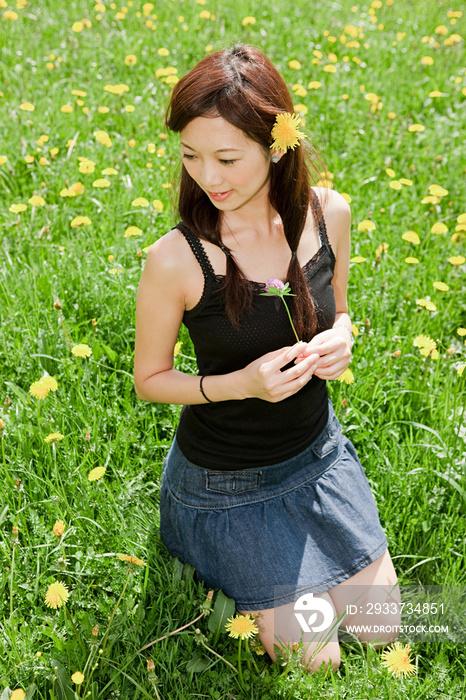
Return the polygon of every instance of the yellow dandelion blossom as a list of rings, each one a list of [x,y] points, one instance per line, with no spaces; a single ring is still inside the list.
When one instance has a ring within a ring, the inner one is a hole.
[[[421,64],[424,65],[433,65],[434,61],[433,57],[429,56],[423,56],[420,61]]]
[[[342,374],[338,377],[337,378],[340,382],[348,384],[352,384],[354,381],[354,376],[352,372],[348,367]]]
[[[46,203],[44,198],[38,195],[35,195],[28,200],[28,202],[31,206],[40,207],[45,205]]]
[[[466,213],[461,213],[457,218],[457,223],[460,224],[466,224]]]
[[[48,395],[50,391],[56,391],[58,387],[58,384],[55,378],[51,376],[46,376],[31,384],[29,391],[33,397],[39,399],[43,399]]]
[[[81,21],[78,21],[74,22],[71,28],[73,32],[79,33],[84,30],[84,25]]]
[[[111,167],[109,167],[102,170],[102,174],[107,176],[112,175],[117,175],[118,173],[118,172],[115,168]]]
[[[93,133],[96,139],[99,143],[108,147],[112,147],[112,142],[109,136],[105,131],[101,130],[97,130],[97,131]]]
[[[442,222],[436,222],[430,229],[431,233],[437,234],[441,234],[449,232],[448,231],[448,227]]]
[[[408,186],[412,186],[413,183],[412,180],[411,180],[407,178],[400,178],[399,181],[402,185]]]
[[[294,70],[300,70],[302,66],[301,67],[301,63],[297,60],[294,59],[290,61],[289,60],[288,67]]]
[[[169,50],[166,48],[159,48],[157,52],[159,55],[165,57],[169,55]],[[210,12],[209,15],[210,17]]]
[[[149,203],[147,199],[143,197],[139,197],[132,201],[132,206],[137,207],[144,207],[149,206]]]
[[[345,192],[340,192],[341,196],[349,203],[351,203],[352,199],[350,195],[349,194]]]
[[[458,331],[456,331],[459,336],[462,337],[466,336],[466,328],[463,328],[461,327],[456,330]]]
[[[26,696],[25,691],[21,688],[20,688],[13,690],[10,696],[10,700],[23,700]]]
[[[93,187],[100,188],[106,188],[111,186],[111,182],[104,178],[101,178],[96,180],[92,183]]]
[[[299,104],[294,105],[294,111],[299,114],[305,115],[308,113],[308,109],[307,106],[301,103],[297,103]]]
[[[390,187],[395,190],[400,190],[402,187],[401,183],[397,180],[391,180],[389,184]]]
[[[121,554],[121,553],[117,555],[119,559],[133,565],[141,566],[147,566],[147,564],[142,560],[136,557],[123,554]]]
[[[355,256],[349,260],[351,261],[349,262],[356,263],[361,263],[366,261],[366,258],[365,258],[361,256]]]
[[[374,223],[372,221],[368,220],[362,220],[358,225],[357,229],[360,231],[371,231],[375,229],[376,227]]]
[[[420,299],[416,299],[416,303],[417,305],[425,308],[430,311],[437,311],[437,308],[435,304],[431,301],[427,299],[421,298]]]
[[[57,520],[54,525],[53,528],[53,534],[58,537],[62,536],[65,530],[65,525],[64,521],[60,520]]]
[[[124,236],[125,238],[142,235],[142,230],[135,226],[129,226],[125,231]]]
[[[409,230],[402,234],[402,239],[408,242],[410,242],[416,245],[420,243],[419,235],[414,231]]]
[[[67,602],[70,594],[66,585],[60,582],[53,582],[48,588],[45,598],[45,604],[49,607],[53,609],[61,608],[63,604]]]
[[[449,291],[449,289],[450,289],[448,285],[442,282],[438,281],[434,281],[433,284],[434,287],[440,291]]]
[[[27,205],[22,203],[17,203],[19,204],[14,204],[9,207],[9,211],[13,213],[19,213],[24,211],[27,209]]]
[[[449,258],[449,262],[453,265],[462,265],[466,260],[466,258],[463,256],[459,255],[457,256],[453,256]]]
[[[418,123],[417,123],[408,127],[408,131],[411,132],[421,132],[425,130],[425,126]]]
[[[78,97],[86,97],[87,95],[88,94],[84,91],[75,89],[71,91],[71,94]]]
[[[329,73],[336,73],[337,69],[335,65],[331,64],[328,64],[323,67],[323,71]]]
[[[434,195],[431,195],[424,197],[421,201],[422,204],[437,204],[440,200],[440,198]]]
[[[77,344],[71,348],[71,351],[74,356],[84,358],[89,357],[92,353],[92,351],[88,344]]]
[[[8,159],[6,156],[0,156],[0,165],[2,165],[6,163]]]
[[[76,684],[77,685],[81,685],[86,677],[79,671],[74,673],[71,677],[72,682]]]
[[[380,256],[381,254],[386,252],[388,250],[389,244],[385,242],[384,242],[378,246],[375,252],[376,257]]]
[[[178,341],[175,345],[173,354],[175,358],[178,355],[181,349],[182,345],[182,341]]]
[[[323,84],[319,81],[310,81],[308,85],[308,88],[311,89],[319,89],[322,85]]]
[[[88,476],[88,480],[91,482],[96,481],[102,478],[104,475],[106,471],[106,467],[104,466],[94,467],[89,473]]]
[[[137,62],[137,56],[132,54],[128,54],[124,59],[125,65],[130,66],[135,65]]]
[[[59,432],[55,432],[48,435],[44,438],[44,441],[49,444],[53,444],[58,442],[62,440],[65,436]]]
[[[437,348],[437,344],[436,341],[428,336],[422,334],[413,339],[413,345],[419,348],[421,355],[426,356],[430,354],[433,350]]]
[[[83,225],[89,225],[92,223],[90,219],[86,216],[77,216],[72,220],[70,225],[74,228]]]
[[[35,110],[35,106],[31,103],[27,102],[23,102],[18,108],[24,111],[33,111]]]
[[[436,27],[434,31],[437,34],[442,35],[446,35],[448,32],[448,28],[444,25],[440,25]]]
[[[419,260],[417,258],[408,256],[410,257],[408,257],[405,258],[405,262],[409,264],[418,264],[419,262]]]
[[[73,183],[70,187],[69,190],[75,194],[73,195],[79,195],[83,193],[85,189],[85,187],[79,182],[75,182],[77,183]]]
[[[3,17],[5,20],[9,20],[14,21],[18,19],[18,15],[15,11],[11,10],[6,10],[3,15]]]
[[[247,16],[241,21],[242,26],[253,25],[256,23],[256,18],[252,16]]]
[[[296,84],[294,85],[293,85],[292,89],[295,95],[302,97],[306,96],[307,95],[307,91],[302,84]]]
[[[108,84],[103,87],[104,91],[117,95],[122,96],[125,92],[129,92],[129,86],[125,84],[119,84],[111,85],[113,84]]]
[[[285,153],[289,147],[292,151],[299,144],[299,140],[305,137],[305,134],[299,131],[298,127],[301,123],[301,119],[297,114],[283,113],[277,115],[271,134],[273,141],[270,148],[278,151],[283,150]]]
[[[395,171],[393,169],[389,168],[387,168],[385,172],[389,177],[394,178],[395,176]]]
[[[74,110],[72,106],[67,104],[61,106],[60,111],[63,113],[72,113]]]
[[[83,174],[89,174],[94,172],[95,168],[95,164],[91,161],[85,160],[80,163],[79,168],[79,172]]]
[[[240,615],[230,617],[225,625],[225,630],[228,631],[230,637],[243,640],[250,638],[257,634],[259,630],[250,614],[246,615]]]
[[[430,194],[436,196],[441,197],[446,196],[449,192],[449,191],[437,184],[431,184],[428,189]]]
[[[396,641],[390,648],[382,653],[382,665],[386,667],[395,677],[404,676],[416,673],[416,667],[413,665],[410,657],[411,649],[409,645],[404,645]]]

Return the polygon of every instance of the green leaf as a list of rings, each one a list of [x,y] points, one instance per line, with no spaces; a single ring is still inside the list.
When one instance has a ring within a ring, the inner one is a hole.
[[[196,649],[193,655],[186,664],[186,668],[189,672],[196,673],[203,671],[210,664],[210,660],[204,656],[200,650]]]
[[[70,674],[62,664],[57,659],[50,659],[51,665],[57,677],[57,684],[56,688],[57,694],[57,700],[75,700],[75,693],[71,685],[72,681],[71,680]]]
[[[227,620],[235,614],[235,603],[233,599],[229,598],[220,590],[217,595],[212,613],[211,614],[208,619],[208,627],[210,631],[216,633],[221,631],[224,632],[224,628]]]

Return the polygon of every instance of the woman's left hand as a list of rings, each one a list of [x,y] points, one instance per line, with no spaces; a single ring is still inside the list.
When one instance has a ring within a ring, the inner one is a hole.
[[[324,380],[330,380],[338,378],[348,367],[351,359],[351,342],[349,329],[341,326],[329,329],[315,335],[302,352],[296,358],[295,365],[312,353],[318,353],[320,357],[317,363],[317,367],[314,372],[315,375]]]

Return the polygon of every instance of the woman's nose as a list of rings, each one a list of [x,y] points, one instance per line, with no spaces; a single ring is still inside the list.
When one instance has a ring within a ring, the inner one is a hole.
[[[205,190],[216,186],[222,182],[222,177],[218,167],[216,164],[204,164],[201,174],[201,182]]]

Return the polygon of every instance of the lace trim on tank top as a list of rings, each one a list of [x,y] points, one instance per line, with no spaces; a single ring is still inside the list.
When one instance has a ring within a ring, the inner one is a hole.
[[[181,222],[175,227],[183,234],[200,265],[204,276],[204,287],[201,297],[195,306],[184,312],[190,314],[197,310],[201,306],[211,289],[211,279],[221,284],[225,279],[225,275],[215,273],[214,269],[201,241],[189,228],[185,223]],[[311,189],[311,205],[318,221],[318,230],[320,247],[312,257],[301,268],[308,281],[319,269],[325,260],[325,253],[329,254],[334,264],[335,257],[328,238],[325,222],[319,200],[316,194]],[[266,285],[262,282],[248,280],[254,290],[258,292],[264,291]]]

